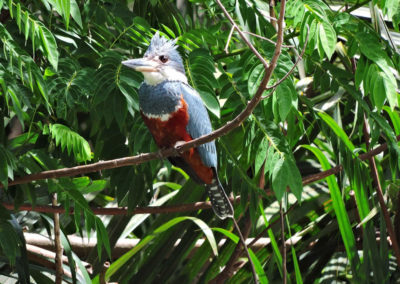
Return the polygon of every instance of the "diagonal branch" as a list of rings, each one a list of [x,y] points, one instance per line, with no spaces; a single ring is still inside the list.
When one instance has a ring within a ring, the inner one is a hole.
[[[275,88],[280,84],[288,77],[291,75],[303,57],[306,49],[309,37],[309,27],[307,24],[307,33],[304,45],[300,55],[298,56],[296,61],[295,63],[289,71],[277,82],[274,85],[266,87],[266,90],[274,89]]]
[[[68,168],[46,171],[17,178],[9,182],[9,186],[28,183],[33,181],[53,178],[68,177],[108,169],[141,164],[150,161],[175,155],[178,152],[183,152],[200,145],[211,141],[228,133],[242,124],[245,119],[251,114],[260,101],[263,93],[269,81],[276,66],[279,55],[280,55],[283,42],[283,21],[278,22],[279,27],[275,51],[272,59],[269,65],[237,26],[229,14],[219,0],[216,1],[221,7],[225,15],[236,29],[243,40],[263,64],[266,71],[262,80],[254,96],[243,111],[236,117],[222,127],[208,134],[180,145],[173,148],[163,149],[157,152],[140,154],[136,156],[122,158],[94,163],[89,165],[84,165]],[[281,9],[280,15],[283,20],[284,10]],[[281,2],[285,5],[285,0]]]

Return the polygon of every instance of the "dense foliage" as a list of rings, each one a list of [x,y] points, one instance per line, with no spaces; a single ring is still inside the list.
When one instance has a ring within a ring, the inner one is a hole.
[[[155,30],[169,38],[177,38],[190,84],[198,90],[208,109],[215,129],[237,117],[255,93],[264,74],[263,66],[235,31],[225,52],[231,26],[219,6],[213,1],[157,1],[10,0],[1,2],[0,27],[0,174],[1,189],[0,224],[1,272],[6,279],[18,276],[21,282],[53,283],[54,267],[27,258],[23,229],[53,238],[53,214],[19,211],[24,202],[34,206],[51,204],[51,194],[57,193],[59,203],[67,209],[74,208],[74,214],[61,214],[62,243],[70,264],[64,266],[66,281],[81,283],[98,282],[103,262],[110,258],[114,245],[118,239],[140,240],[139,244],[124,255],[113,260],[106,276],[119,283],[205,283],[216,277],[227,263],[239,240],[230,220],[219,221],[210,209],[164,214],[144,214],[121,216],[95,215],[91,208],[125,206],[130,210],[138,206],[184,204],[206,200],[205,192],[181,170],[162,160],[72,177],[42,180],[8,187],[10,181],[29,174],[157,151],[156,147],[139,114],[137,89],[142,81],[142,75],[121,65],[122,60],[142,56]],[[400,277],[391,245],[387,241],[387,223],[382,210],[388,210],[396,229],[400,228],[399,185],[398,175],[400,150],[396,138],[400,133],[399,90],[400,55],[388,30],[399,30],[400,6],[397,0],[349,1],[333,11],[330,1],[314,0],[288,1],[285,17],[284,46],[269,86],[274,85],[292,69],[305,44],[305,53],[292,74],[277,86],[265,92],[265,97],[245,122],[238,128],[217,140],[220,179],[226,189],[242,199],[235,206],[236,217],[242,229],[251,225],[249,237],[263,237],[263,246],[254,246],[251,252],[261,283],[281,281],[286,268],[289,282],[321,283],[336,280],[359,283],[388,283]],[[270,12],[268,4],[262,1],[227,0],[222,3],[264,58],[270,60],[275,50],[276,23],[269,15],[279,15],[280,2]],[[73,252],[66,235],[76,234],[97,239],[97,246],[86,256],[78,256]],[[380,204],[374,168],[368,162],[360,159],[360,155],[386,142],[387,150],[375,157],[377,175],[384,194],[385,205]],[[308,185],[302,186],[302,178],[341,164],[343,171]],[[230,283],[247,283],[252,277],[249,265],[239,266]],[[283,234],[288,241],[286,258],[282,252],[282,228],[279,224],[280,204],[285,212]],[[373,20],[354,17],[350,12],[363,4]],[[15,207],[13,215],[2,206],[11,202]],[[84,267],[83,260],[94,266],[90,275]]]

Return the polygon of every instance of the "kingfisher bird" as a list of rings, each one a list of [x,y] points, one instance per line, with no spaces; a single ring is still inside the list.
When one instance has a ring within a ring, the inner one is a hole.
[[[161,36],[157,31],[152,38],[149,46],[143,58],[126,60],[121,64],[140,72],[144,75],[144,81],[139,88],[139,101],[140,111],[144,122],[151,133],[158,147],[163,148],[175,147],[180,144],[210,133],[212,128],[209,116],[204,104],[198,92],[189,85],[182,59],[177,49],[176,40],[169,40]],[[204,185],[211,202],[215,214],[222,219],[233,216],[234,210],[219,180],[217,172],[217,156],[215,142],[211,141],[167,159],[174,165],[181,168],[196,182]]]

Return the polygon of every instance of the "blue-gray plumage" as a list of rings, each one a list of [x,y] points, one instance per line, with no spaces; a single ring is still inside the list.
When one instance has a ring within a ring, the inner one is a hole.
[[[193,139],[197,138],[212,132],[211,123],[206,109],[199,95],[190,85],[177,81],[165,81],[155,86],[151,86],[143,82],[139,90],[139,102],[142,112],[146,115],[165,115],[174,112],[181,101],[181,95],[188,106],[187,110],[189,115],[189,120],[186,126],[187,131]],[[217,167],[217,156],[215,142],[213,141],[201,145],[197,148],[204,164],[209,167]]]
[[[144,81],[139,89],[139,103],[142,116],[154,139],[159,147],[172,147],[181,142],[189,141],[207,134],[212,131],[211,123],[206,109],[197,91],[188,84],[182,60],[176,49],[175,41],[171,41],[161,37],[156,33],[152,39],[150,45],[143,58],[124,61],[123,64],[144,74]],[[183,169],[197,182],[205,185],[215,213],[222,219],[233,216],[233,208],[218,178],[217,170],[217,156],[215,142],[213,141],[187,151],[176,157],[169,157],[170,162]]]

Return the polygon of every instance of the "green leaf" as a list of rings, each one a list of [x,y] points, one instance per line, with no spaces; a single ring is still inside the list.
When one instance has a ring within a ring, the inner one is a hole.
[[[292,107],[297,105],[297,94],[293,84],[291,80],[289,78],[285,80],[285,81],[278,85],[276,91],[273,96],[274,96],[274,103],[276,103],[278,108],[280,121],[285,121]]]
[[[82,21],[81,14],[79,8],[79,7],[76,2],[76,0],[70,0],[70,10],[71,16],[75,22],[79,25],[80,28],[82,28]]]
[[[339,187],[336,181],[335,176],[331,175],[326,178],[332,200],[333,206],[338,222],[339,228],[348,258],[349,258],[352,268],[355,273],[359,270],[360,261],[357,253],[357,249],[355,239],[350,222],[349,217],[346,210]],[[321,165],[323,170],[325,171],[331,168],[329,164],[328,160],[324,154],[318,148],[308,145],[301,146],[311,151],[318,159]]]
[[[58,49],[56,41],[52,33],[51,33],[40,21],[38,26],[37,26],[43,48],[44,48],[44,52],[50,63],[53,67],[56,71],[57,70],[58,64]]]
[[[207,92],[199,90],[199,93],[205,105],[216,117],[220,118],[220,105],[218,101],[215,96]]]
[[[264,71],[264,66],[261,64],[254,66],[249,76],[247,83],[248,87],[248,91],[251,96],[254,96],[264,76],[265,70]]]
[[[347,147],[352,153],[354,152],[355,148],[355,147],[347,135],[342,128],[338,125],[334,119],[327,114],[323,112],[319,112],[318,114],[324,121],[334,132],[344,143]],[[353,154],[357,155],[357,153],[355,153]]]
[[[250,248],[249,250],[249,254],[253,263],[257,274],[259,278],[259,280],[261,284],[265,284],[269,283],[268,280],[268,279],[261,264],[259,260],[252,250]]]
[[[284,158],[280,159],[276,162],[272,171],[272,187],[274,191],[276,197],[279,202],[286,191],[287,185],[289,187],[299,201],[301,200],[302,186],[302,181],[301,176],[297,167],[294,161],[287,156]]]
[[[331,59],[332,56],[335,50],[337,38],[336,33],[333,27],[330,23],[326,21],[321,21],[323,22],[318,23],[318,38],[328,58]]]
[[[71,152],[73,152],[77,161],[86,161],[91,160],[91,150],[88,142],[81,136],[77,133],[68,128],[67,126],[59,124],[53,124],[49,126],[52,138],[56,140],[56,146],[61,145],[61,150],[62,148],[63,152],[66,147],[69,155]]]
[[[105,247],[108,257],[111,258],[111,249],[109,240],[108,236],[107,231],[102,221],[97,217],[95,219],[95,224],[97,235],[97,241],[99,242]],[[102,251],[100,246],[98,245],[97,247],[98,251],[98,255],[101,256]]]
[[[65,23],[67,31],[69,27],[70,11],[70,6],[71,0],[58,0],[60,1],[60,5],[62,10],[62,13]]]
[[[387,106],[383,106],[383,110],[385,110],[388,114],[392,122],[393,126],[395,130],[396,135],[400,135],[400,117],[397,111],[393,111]]]
[[[267,139],[263,139],[259,145],[256,156],[255,161],[255,174],[257,175],[262,165],[266,159],[268,150],[268,141],[265,140]]]
[[[8,179],[13,176],[13,171],[16,167],[16,160],[12,153],[8,150],[1,144],[0,145],[0,183],[2,184],[7,188],[8,183]]]
[[[19,3],[17,4],[16,19],[17,25],[20,32],[21,32],[21,4]]]
[[[386,94],[384,85],[384,81],[382,77],[378,75],[380,74],[378,73],[384,73],[382,72],[378,72],[374,74],[375,81],[374,79],[373,84],[373,89],[371,89],[372,94],[375,105],[377,108],[379,112],[382,108],[386,99]]]
[[[134,248],[129,251],[112,263],[110,267],[106,273],[106,279],[109,280],[111,276],[115,274],[124,264],[158,235],[179,223],[186,220],[190,220],[200,227],[203,232],[207,238],[209,242],[214,253],[217,255],[217,244],[211,230],[204,221],[193,217],[178,217],[171,220],[157,228],[154,233],[147,236],[137,244]],[[93,283],[99,283],[99,276],[96,276]]]
[[[24,28],[25,44],[27,40],[28,40],[30,27],[29,15],[27,11],[25,11],[23,16],[23,20],[25,28]]]

